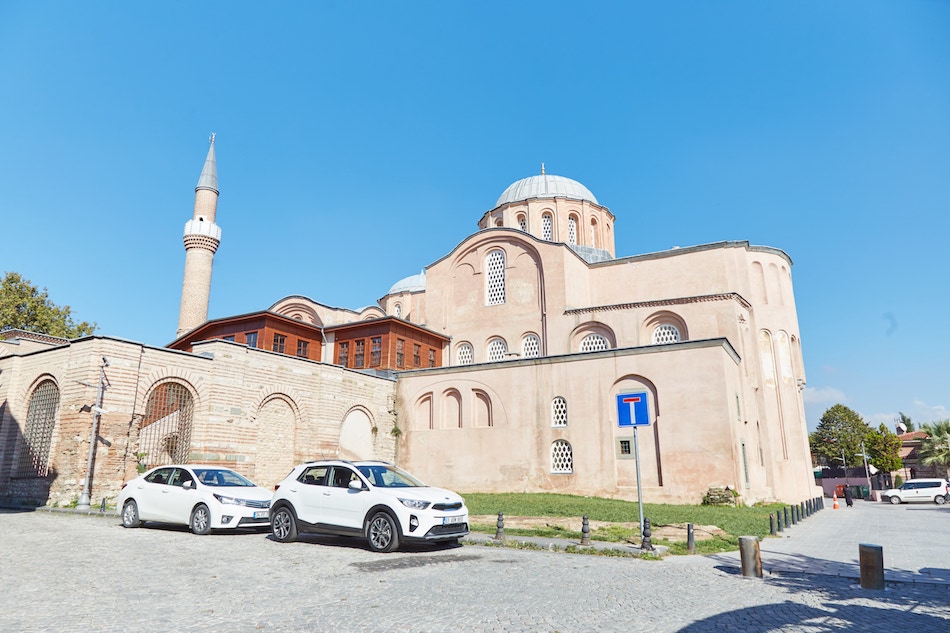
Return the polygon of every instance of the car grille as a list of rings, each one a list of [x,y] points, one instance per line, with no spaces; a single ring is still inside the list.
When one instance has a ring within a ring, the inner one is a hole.
[[[267,518],[261,519],[257,519],[249,517],[242,517],[238,522],[238,526],[249,525],[255,525],[259,526],[268,524],[269,522]]]
[[[432,510],[439,511],[444,511],[457,510],[462,507],[462,502],[456,502],[454,503],[437,503],[432,506]]]
[[[427,536],[431,536],[453,534],[458,534],[463,535],[468,533],[468,523],[457,523],[453,524],[438,525],[434,526],[428,531]]]
[[[254,500],[245,500],[245,504],[247,507],[258,508],[266,509],[270,507],[271,500],[260,501]]]

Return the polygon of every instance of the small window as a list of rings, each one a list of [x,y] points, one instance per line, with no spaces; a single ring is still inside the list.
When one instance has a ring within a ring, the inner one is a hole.
[[[522,357],[527,358],[533,358],[540,357],[541,353],[540,344],[540,340],[538,336],[533,334],[528,334],[523,337],[522,342]]]
[[[229,336],[224,336],[223,339],[225,341],[234,342],[235,340],[235,336],[233,335],[227,335]]]
[[[566,399],[559,396],[552,401],[552,426],[557,427],[566,427],[568,424]]]
[[[486,263],[487,273],[487,285],[486,289],[487,301],[487,305],[495,305],[504,304],[506,299],[505,290],[505,255],[503,251],[499,250],[494,250],[488,254]]]
[[[413,344],[413,366],[417,367],[421,367],[421,346],[418,344]]]
[[[358,340],[354,342],[354,368],[364,368],[364,362],[365,340]]]
[[[436,366],[436,361],[435,350],[431,349],[430,349],[428,353],[428,365],[430,368]]]
[[[273,341],[272,351],[280,353],[284,353],[285,349],[286,340],[287,336],[279,334],[274,334]]]
[[[549,241],[553,241],[553,217],[549,214],[544,214],[542,217],[542,239]]]
[[[606,337],[600,334],[592,333],[584,337],[581,342],[580,347],[580,352],[590,352],[606,350],[610,348],[609,342]]]
[[[473,355],[473,347],[468,343],[460,343],[457,349],[457,365],[468,365],[473,364],[474,360]]]
[[[517,218],[519,229],[523,232],[527,232],[526,215],[520,214]]]
[[[248,347],[257,348],[258,332],[247,332],[246,335],[246,344]]]
[[[551,453],[551,472],[557,474],[569,474],[573,473],[573,461],[572,448],[569,442],[565,440],[557,440],[552,444]]]
[[[575,217],[571,216],[568,221],[568,243],[571,245],[577,245],[577,221]]]
[[[493,362],[504,360],[507,353],[507,345],[503,338],[495,338],[489,342],[487,351],[488,361]]]
[[[664,323],[656,327],[653,332],[652,339],[652,344],[664,344],[678,342],[681,340],[680,331],[674,324]]]
[[[370,366],[379,366],[381,363],[381,337],[371,337],[371,353]]]
[[[348,367],[349,347],[349,342],[340,342],[338,345],[338,363],[344,367]]]
[[[402,317],[401,316],[401,305],[400,303],[396,303],[394,309],[394,316],[398,318]]]
[[[404,353],[405,341],[402,339],[397,339],[396,344],[396,367],[404,367]]]
[[[309,342],[304,340],[298,340],[297,345],[297,357],[308,358],[309,356]]]
[[[620,455],[631,455],[632,453],[630,440],[619,440]]]

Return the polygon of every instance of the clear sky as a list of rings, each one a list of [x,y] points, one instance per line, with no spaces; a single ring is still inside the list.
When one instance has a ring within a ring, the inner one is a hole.
[[[287,294],[303,294],[327,305],[356,308],[375,303],[396,282],[442,257],[468,234],[509,183],[545,171],[579,180],[616,215],[617,255],[626,256],[729,239],[783,248],[790,256],[807,376],[804,398],[810,429],[830,405],[843,402],[875,425],[903,412],[919,423],[950,417],[948,214],[950,210],[950,3],[938,0],[746,2],[59,2],[5,0],[0,8],[0,272],[18,271],[81,319],[99,323],[98,333],[162,346],[175,338],[184,260],[182,237],[212,130],[216,131],[222,243],[215,257],[210,319],[265,309]]]

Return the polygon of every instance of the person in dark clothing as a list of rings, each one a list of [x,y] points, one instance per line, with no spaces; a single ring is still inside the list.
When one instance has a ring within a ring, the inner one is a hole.
[[[844,495],[846,503],[849,508],[853,506],[853,494],[851,490],[850,486],[845,486],[844,491]]]

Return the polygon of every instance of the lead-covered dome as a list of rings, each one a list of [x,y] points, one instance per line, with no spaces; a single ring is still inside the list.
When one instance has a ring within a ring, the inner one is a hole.
[[[501,195],[496,203],[495,208],[509,203],[523,201],[534,198],[550,198],[561,197],[587,201],[599,204],[591,191],[582,184],[569,178],[555,175],[542,174],[522,179],[510,185]]]
[[[395,283],[389,290],[388,295],[397,294],[403,292],[413,292],[424,291],[426,288],[426,278],[424,269],[420,274],[409,276]]]

